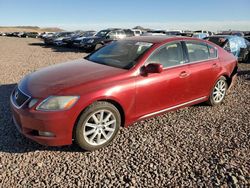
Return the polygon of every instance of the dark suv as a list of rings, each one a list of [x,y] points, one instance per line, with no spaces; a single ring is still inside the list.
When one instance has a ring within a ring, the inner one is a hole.
[[[60,39],[62,39],[66,37],[71,36],[73,32],[57,32],[59,33],[55,33],[54,35],[47,37],[44,38],[44,42],[47,46],[48,45],[54,44],[55,40]]]
[[[106,29],[98,32],[95,36],[89,37],[84,38],[81,42],[81,46],[84,50],[88,51],[92,51],[97,49],[101,47],[106,44],[115,40],[119,40],[124,38],[134,36],[134,32],[132,30],[128,29]]]

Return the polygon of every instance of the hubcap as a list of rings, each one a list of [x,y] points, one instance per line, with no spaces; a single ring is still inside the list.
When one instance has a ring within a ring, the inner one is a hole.
[[[216,85],[213,91],[213,98],[216,103],[218,103],[222,101],[226,93],[226,84],[224,80],[219,80],[216,84]]]
[[[99,145],[103,144],[109,140],[112,136],[115,130],[116,124],[116,119],[114,115],[111,111],[107,110],[100,110],[91,114],[88,118],[84,126],[83,135],[86,141],[91,145]]]

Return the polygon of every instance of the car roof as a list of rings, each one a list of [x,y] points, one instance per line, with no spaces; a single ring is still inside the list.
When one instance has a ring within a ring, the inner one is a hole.
[[[196,40],[200,41],[200,39],[193,38],[189,37],[175,36],[169,36],[165,35],[167,36],[138,36],[125,38],[124,40],[131,40],[141,42],[156,43],[160,43],[164,42],[171,41],[171,39],[176,39],[183,40],[187,39],[185,40]]]
[[[212,36],[207,37],[210,38],[225,38],[229,39],[230,38],[238,37],[240,36],[232,35],[214,35]]]

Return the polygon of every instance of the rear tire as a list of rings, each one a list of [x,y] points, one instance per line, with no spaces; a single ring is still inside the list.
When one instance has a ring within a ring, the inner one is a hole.
[[[121,117],[119,112],[117,108],[112,104],[104,101],[100,101],[94,103],[85,109],[80,118],[75,128],[75,139],[78,145],[85,150],[92,151],[106,146],[113,141],[119,130],[121,123]]]
[[[228,84],[226,78],[223,76],[221,76],[216,82],[210,94],[209,98],[207,102],[209,105],[213,106],[221,104],[224,99],[225,98],[228,87]]]
[[[243,58],[243,63],[248,63],[250,59],[249,58],[250,49],[248,49],[244,55]]]
[[[250,60],[249,59],[250,47],[246,47],[248,48],[241,48],[239,56],[239,62],[246,63]]]

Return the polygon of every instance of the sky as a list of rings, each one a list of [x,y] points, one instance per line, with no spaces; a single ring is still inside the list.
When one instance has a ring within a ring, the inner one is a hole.
[[[138,25],[154,29],[165,29],[169,30],[174,29],[188,29],[192,30],[203,29],[215,31],[220,30],[250,30],[250,0],[239,0],[235,1],[231,0],[171,0],[96,0],[92,1],[88,0],[32,0],[0,0],[0,26],[21,26],[58,27],[68,30],[85,29],[91,29],[98,30],[111,27],[130,28]]]

